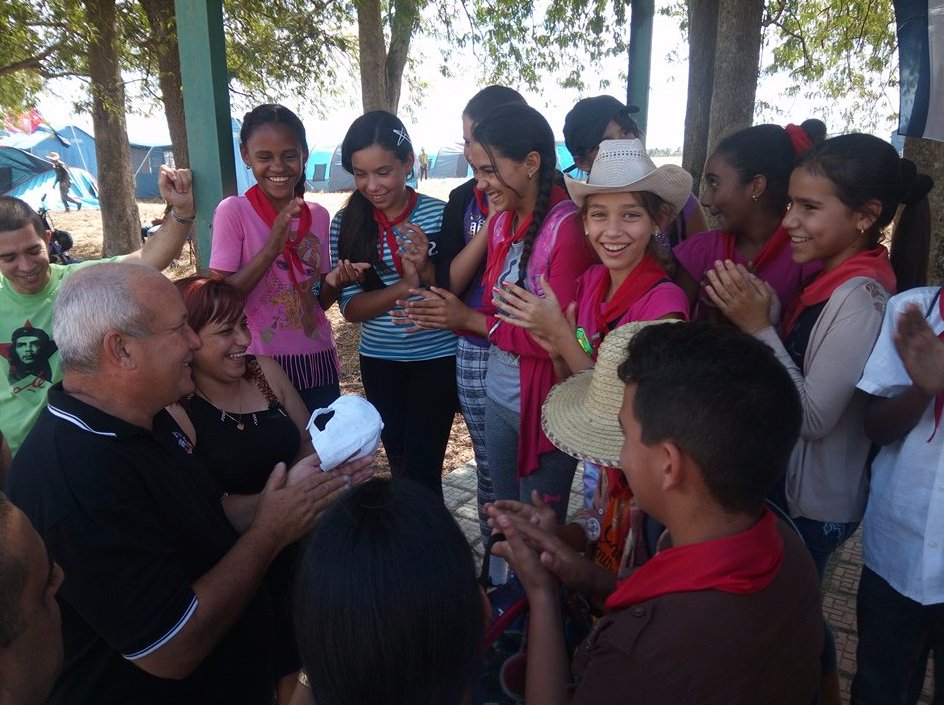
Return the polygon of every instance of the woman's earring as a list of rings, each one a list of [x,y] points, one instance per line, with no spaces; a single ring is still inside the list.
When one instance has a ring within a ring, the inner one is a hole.
[[[754,202],[758,202],[759,198],[759,195],[755,193],[752,197],[752,199]]]
[[[533,172],[529,172],[527,176],[527,177],[530,181],[532,179],[534,175]]]
[[[245,167],[247,170],[250,169],[250,164],[246,163],[245,166]]]
[[[859,228],[858,230],[860,239],[861,238],[864,238],[865,232],[865,228]]]

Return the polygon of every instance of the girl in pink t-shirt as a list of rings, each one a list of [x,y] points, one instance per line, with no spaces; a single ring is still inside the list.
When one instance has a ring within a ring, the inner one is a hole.
[[[223,199],[214,215],[210,267],[224,276],[247,296],[245,310],[253,340],[248,352],[271,356],[279,362],[311,411],[327,405],[338,397],[340,368],[331,327],[324,313],[337,298],[338,289],[356,280],[369,265],[342,262],[332,271],[328,237],[329,215],[322,206],[304,201],[304,166],[308,156],[305,129],[298,117],[282,105],[264,104],[245,115],[241,132],[240,154],[258,182],[242,196]]]
[[[656,168],[639,140],[607,140],[601,143],[587,184],[565,177],[570,197],[578,205],[587,237],[601,263],[590,266],[578,280],[575,301],[564,316],[552,290],[545,285],[546,298],[541,298],[520,287],[512,285],[494,289],[493,293],[501,302],[499,317],[502,321],[526,329],[552,356],[559,379],[593,365],[600,342],[609,331],[626,323],[662,319],[688,319],[688,303],[685,293],[672,281],[652,253],[657,244],[652,235],[679,213],[691,192],[692,177],[680,167],[669,165]]]
[[[719,144],[706,163],[704,171],[705,186],[701,200],[703,206],[718,222],[721,228],[691,236],[672,250],[678,263],[676,280],[689,297],[695,319],[721,321],[723,317],[704,293],[705,275],[717,261],[729,260],[742,264],[771,285],[776,292],[781,305],[785,309],[801,289],[804,281],[817,272],[820,265],[801,265],[793,261],[787,232],[780,226],[787,206],[787,184],[797,157],[813,147],[812,139],[799,127],[790,124],[786,129],[777,125],[769,124],[750,127],[727,136]]]

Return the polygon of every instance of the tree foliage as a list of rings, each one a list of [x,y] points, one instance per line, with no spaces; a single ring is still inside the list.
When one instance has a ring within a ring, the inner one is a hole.
[[[891,0],[830,0],[774,0],[767,4],[765,22],[767,43],[771,48],[772,62],[763,70],[767,76],[785,70],[793,83],[787,93],[800,94],[821,104],[831,119],[831,130],[854,126],[858,129],[875,130],[891,116],[879,114],[874,108],[888,89],[898,85],[897,41]]]
[[[0,112],[14,113],[32,105],[47,80],[59,77],[85,75],[84,37],[75,32],[76,21],[82,14],[78,4],[69,0],[28,1],[20,0],[0,0],[0,15],[4,22],[4,28],[0,35]]]
[[[628,2],[621,0],[551,0],[546,3],[510,0],[438,0],[436,8],[440,35],[457,48],[472,46],[485,68],[484,81],[538,88],[550,76],[557,77],[561,86],[576,88],[605,88],[611,81],[594,70],[604,58],[625,54],[629,42]],[[449,53],[443,59],[448,63]]]

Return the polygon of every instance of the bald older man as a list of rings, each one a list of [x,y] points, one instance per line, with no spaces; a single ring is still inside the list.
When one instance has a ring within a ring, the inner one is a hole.
[[[115,263],[96,266],[75,274],[61,288],[54,315],[54,331],[64,372],[63,382],[50,388],[48,405],[14,460],[8,485],[10,498],[26,512],[69,577],[61,592],[65,646],[64,668],[49,702],[53,704],[184,703],[271,704],[275,680],[269,657],[273,640],[271,599],[261,580],[275,554],[310,530],[317,516],[353,483],[368,473],[369,458],[323,474],[314,455],[287,471],[279,465],[258,497],[223,497],[192,453],[192,445],[163,407],[193,390],[189,365],[201,342],[187,323],[187,312],[174,286],[156,270],[140,265]],[[233,526],[248,527],[240,536]]]

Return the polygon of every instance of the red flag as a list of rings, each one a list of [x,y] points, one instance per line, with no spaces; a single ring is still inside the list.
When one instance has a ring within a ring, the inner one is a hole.
[[[8,130],[12,132],[19,132],[28,134],[32,134],[41,125],[46,121],[35,107],[15,117],[9,117],[5,120],[5,124]]]

